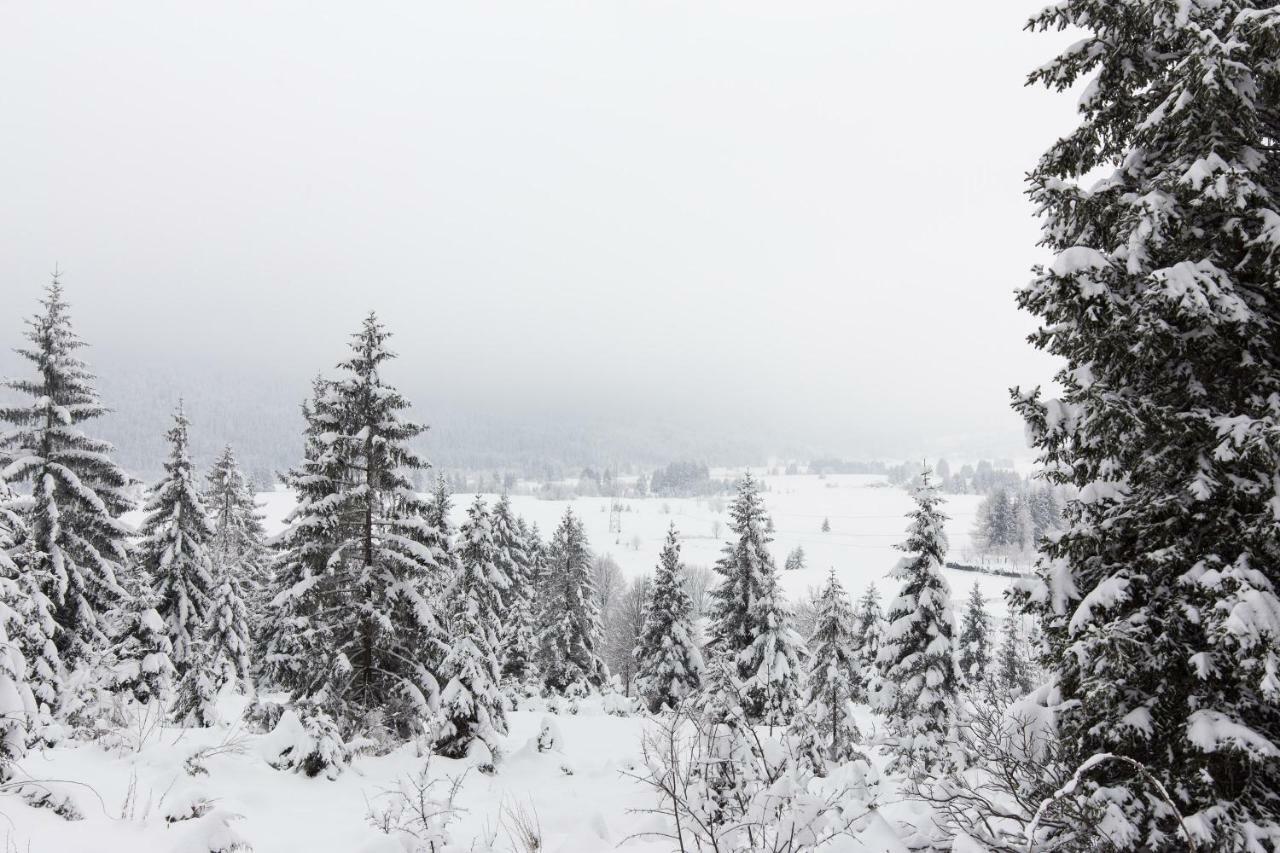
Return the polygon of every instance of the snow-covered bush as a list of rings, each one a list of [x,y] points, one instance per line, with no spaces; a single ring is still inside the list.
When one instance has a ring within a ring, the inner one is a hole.
[[[330,779],[336,778],[349,762],[350,749],[343,739],[334,720],[324,711],[314,707],[301,706],[302,716],[294,710],[285,711],[273,731],[261,739],[259,748],[266,762],[277,769],[288,769],[311,777],[322,775]]]
[[[825,778],[815,776],[792,739],[785,732],[774,736],[749,723],[738,700],[719,704],[719,714],[687,714],[684,709],[663,716],[646,732],[642,745],[642,767],[624,774],[648,786],[658,799],[656,805],[639,811],[664,819],[662,827],[644,831],[640,835],[667,839],[681,851],[760,851],[764,853],[801,853],[816,850],[839,838],[855,839],[874,813],[878,779],[874,768],[861,759],[832,767]]]
[[[1054,796],[1067,789],[1074,769],[1065,765],[1051,724],[1049,711],[1041,704],[1048,690],[1019,701],[1010,701],[1006,693],[993,687],[971,692],[957,705],[955,725],[956,749],[961,765],[938,777],[907,782],[906,794],[932,806],[934,821],[911,828],[908,842],[947,850],[955,838],[963,838],[976,849],[996,853],[1024,853],[1032,841],[1032,849],[1052,853],[1109,849],[1102,826],[1103,804],[1072,796]],[[1027,838],[1034,822],[1036,827],[1034,840]]]
[[[177,839],[169,849],[173,853],[248,853],[254,849],[246,838],[239,833],[232,824],[243,816],[217,806],[215,801],[203,798],[179,803],[179,809],[169,809],[165,819],[174,827]]]
[[[395,787],[384,789],[368,803],[366,818],[374,828],[397,839],[406,853],[441,853],[453,849],[461,850],[468,848],[455,847],[448,828],[460,814],[454,802],[465,778],[465,773],[448,777],[432,777],[430,756],[415,774],[406,774],[398,779]]]

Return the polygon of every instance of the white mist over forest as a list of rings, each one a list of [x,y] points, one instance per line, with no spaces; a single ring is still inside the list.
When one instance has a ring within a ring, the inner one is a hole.
[[[1010,298],[1040,255],[1022,181],[1039,147],[1070,123],[1070,98],[1048,99],[1022,87],[1022,76],[1052,53],[1046,41],[1017,37],[1015,23],[1035,5],[1007,0],[974,8],[939,5],[926,28],[909,12],[854,4],[408,4],[368,10],[330,3],[225,4],[215,15],[150,1],[112,9],[31,3],[6,9],[0,33],[0,73],[23,84],[6,88],[0,158],[6,202],[1,210],[0,287],[9,316],[27,316],[56,264],[114,415],[105,427],[132,465],[159,454],[168,411],[182,394],[196,417],[218,423],[255,466],[285,465],[299,444],[279,447],[314,374],[341,358],[344,341],[367,310],[378,310],[395,334],[396,378],[434,430],[424,446],[447,466],[519,465],[538,455],[577,465],[701,458],[726,465],[833,453],[850,457],[1007,456],[1025,451],[1007,388],[1046,381],[1051,363],[1022,343],[1032,324]],[[14,371],[15,327],[1,341],[0,374]],[[976,35],[1006,33],[978,50]]]

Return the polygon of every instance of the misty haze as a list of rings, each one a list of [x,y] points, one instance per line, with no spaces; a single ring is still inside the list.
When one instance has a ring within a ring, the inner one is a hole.
[[[1280,4],[1251,0],[994,0],[979,4],[814,2],[140,3],[6,3],[0,10],[0,743],[1,852],[666,853],[1280,852]]]

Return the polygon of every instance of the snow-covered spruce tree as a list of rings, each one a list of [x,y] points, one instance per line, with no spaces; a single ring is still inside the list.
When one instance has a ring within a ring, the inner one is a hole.
[[[823,776],[827,764],[839,764],[859,756],[857,745],[861,738],[852,714],[852,704],[855,697],[858,661],[855,646],[855,615],[848,597],[832,570],[819,598],[816,625],[808,644],[812,653],[806,672],[803,693],[804,715],[816,733],[820,764],[813,771]]]
[[[802,570],[806,567],[805,562],[805,554],[802,546],[797,545],[788,555],[784,563],[784,570],[791,571]]]
[[[426,428],[401,419],[408,402],[380,377],[383,365],[394,356],[386,349],[387,331],[372,313],[353,336],[351,356],[339,365],[342,375],[334,381],[318,383],[310,409],[306,460],[289,478],[302,494],[283,541],[284,551],[276,569],[282,588],[272,602],[282,618],[288,620],[288,637],[276,636],[272,656],[295,701],[315,713],[328,712],[344,735],[392,733],[399,737],[425,732],[425,722],[437,707],[438,687],[433,672],[443,658],[442,633],[428,594],[438,567],[433,550],[422,543],[434,535],[405,473],[427,467],[406,445]]]
[[[527,525],[521,520],[522,530],[526,534],[525,543],[525,548],[530,564],[530,570],[536,597],[542,599],[549,576],[549,568],[547,564],[547,547],[541,536],[537,522]],[[539,609],[535,607],[535,619]]]
[[[341,428],[336,398],[330,392],[331,383],[318,377],[313,381],[312,396],[300,407],[305,423],[303,461],[282,478],[297,498],[297,505],[285,520],[288,526],[277,542],[277,551],[271,565],[272,584],[270,598],[257,642],[262,662],[259,678],[291,692],[305,687],[303,669],[309,655],[308,646],[316,637],[311,621],[320,603],[319,597],[302,595],[329,574],[329,562],[343,536],[337,496],[347,474],[345,459],[334,451],[339,447],[325,438]]]
[[[608,672],[599,654],[603,636],[591,574],[591,556],[581,520],[568,508],[546,550],[547,577],[544,583],[545,599],[539,635],[540,662],[545,688],[559,694],[570,695],[600,688],[608,682]]]
[[[13,542],[4,515],[0,512],[0,783],[8,782],[12,775],[13,764],[23,758],[34,730],[38,727],[38,705],[27,679],[28,668],[19,643],[9,637],[21,630],[27,608],[23,588],[16,580],[18,568],[9,555]]]
[[[901,581],[900,593],[890,606],[879,658],[885,676],[875,703],[885,713],[894,745],[894,754],[889,767],[892,772],[906,772],[914,776],[927,775],[945,763],[946,755],[945,739],[951,724],[957,688],[955,626],[949,585],[942,572],[948,542],[943,527],[946,517],[940,510],[943,500],[932,483],[931,473],[926,467],[913,494],[917,507],[909,514],[908,539],[896,547],[907,553],[890,574]]]
[[[1011,611],[1006,617],[1003,624],[1001,644],[998,650],[996,677],[1000,687],[1009,695],[1015,697],[1024,695],[1032,689],[1031,668],[1018,624],[1018,616]]]
[[[676,527],[672,522],[660,554],[635,654],[637,665],[636,690],[653,713],[665,707],[675,708],[702,688],[704,662],[694,635],[692,603],[684,584],[684,571]]]
[[[159,599],[146,572],[139,572],[133,579],[131,598],[125,607],[120,632],[114,639],[115,663],[113,690],[118,693],[126,693],[143,706],[156,701],[162,709],[173,694],[177,673],[172,660],[172,645],[168,627],[158,613]]]
[[[530,559],[526,546],[527,533],[521,530],[519,520],[512,511],[509,496],[504,493],[493,509],[492,524],[495,559],[499,569],[509,582],[502,592],[502,616],[500,662],[503,678],[518,683],[525,681],[530,676],[536,653],[536,639],[534,617],[536,606],[534,581]]]
[[[10,584],[6,588],[7,602],[12,620],[6,627],[6,635],[24,657],[26,683],[36,701],[36,714],[29,722],[30,733],[46,740],[56,739],[56,733],[49,728],[54,708],[65,680],[65,671],[54,641],[56,626],[53,615],[54,608],[37,572],[20,568],[18,560],[24,549],[29,535],[21,509],[23,505],[7,484],[0,480],[0,578],[7,578]]]
[[[26,616],[27,630],[18,638],[33,669],[33,690],[44,707],[57,712],[65,697],[62,671],[79,668],[106,639],[103,616],[123,601],[125,594],[117,578],[129,557],[129,530],[118,518],[133,505],[126,492],[131,480],[110,458],[111,445],[86,434],[83,425],[107,412],[96,394],[88,368],[76,353],[84,345],[72,329],[68,307],[56,274],[41,303],[43,310],[27,321],[28,346],[15,350],[34,367],[35,377],[3,382],[8,389],[31,398],[29,404],[0,405],[0,420],[12,426],[0,435],[0,480],[31,483],[30,496],[6,500],[4,506],[23,515],[27,534],[13,555],[27,593],[24,597],[32,612]],[[50,628],[56,646],[49,648]]]
[[[164,465],[165,475],[151,490],[140,532],[139,560],[142,572],[153,580],[158,600],[157,611],[166,626],[172,645],[172,661],[180,674],[184,674],[191,659],[192,645],[203,634],[209,613],[214,582],[209,546],[213,533],[201,495],[197,488],[194,467],[189,456],[188,420],[180,403],[173,416],[173,425],[167,434],[170,454]]]
[[[453,503],[452,496],[448,483],[443,475],[437,474],[434,481],[434,486],[423,510],[423,515],[430,530],[434,531],[434,543],[439,551],[435,559],[439,568],[436,574],[438,591],[443,592],[461,571],[460,556],[455,541],[455,530],[449,518]]]
[[[1032,197],[1044,217],[1043,243],[1057,255],[1018,296],[1018,303],[1041,320],[1032,343],[1064,361],[1060,400],[1015,390],[1014,399],[1051,480],[1079,487],[1067,505],[1067,532],[1047,544],[1038,583],[1029,585],[1025,600],[1042,621],[1064,758],[1078,765],[1104,753],[1139,761],[1151,778],[1116,760],[1102,760],[1083,773],[1078,795],[1107,804],[1110,843],[1123,850],[1186,850],[1183,827],[1216,852],[1280,847],[1280,622],[1279,573],[1280,365],[1280,149],[1280,8],[1267,1],[1121,3],[1117,0],[1068,0],[1049,7],[1030,22],[1032,29],[1082,29],[1083,39],[1031,75],[1030,81],[1058,91],[1086,78],[1079,128],[1047,150],[1030,177]],[[1086,190],[1079,177],[1100,169],[1110,172]],[[1173,800],[1171,808],[1151,780],[1160,781]]]
[[[767,575],[761,593],[752,603],[749,615],[756,632],[752,644],[738,655],[737,662],[740,670],[748,673],[743,685],[744,707],[752,720],[771,726],[784,726],[802,706],[800,693],[807,653],[805,641],[793,628],[790,607],[779,588],[775,572]]]
[[[976,687],[986,682],[990,673],[991,659],[990,616],[986,608],[986,602],[979,585],[976,581],[971,590],[960,634],[958,663],[961,678],[966,684]]]
[[[178,683],[171,715],[179,725],[195,727],[212,727],[220,721],[218,704],[220,672],[209,642],[201,636],[192,640],[189,651],[188,664]]]
[[[263,515],[258,506],[253,486],[240,468],[232,448],[226,446],[207,475],[204,499],[213,530],[210,551],[216,577],[229,572],[239,585],[250,616],[250,632],[255,636],[259,634],[257,621],[265,617],[271,594],[270,575],[270,558],[263,521]]]
[[[492,518],[482,498],[477,495],[460,530],[461,571],[451,592],[450,609],[450,646],[440,670],[440,681],[444,685],[440,695],[439,727],[435,734],[434,750],[447,757],[458,758],[465,756],[476,740],[483,743],[495,759],[498,754],[499,737],[506,733],[504,702],[499,688],[500,668],[497,653],[501,637],[503,615],[502,594],[509,582],[498,563],[497,548],[493,539]]]
[[[787,609],[776,592],[777,571],[768,548],[770,540],[765,530],[765,512],[755,480],[748,471],[739,483],[737,496],[729,508],[730,526],[734,539],[726,545],[714,569],[723,579],[712,592],[710,636],[714,652],[734,661],[737,678],[745,684],[753,681],[762,690],[748,690],[745,709],[752,720],[759,720],[765,712],[763,701],[762,665],[768,656],[771,665],[777,664],[776,653],[787,651],[775,643],[791,633],[789,613],[784,621],[779,618]],[[778,700],[798,689],[799,670],[793,670],[788,675],[789,683],[779,685],[772,695]],[[776,644],[766,649],[767,640],[757,645],[757,640],[767,636]],[[760,601],[767,596],[770,600],[761,606]]]
[[[855,701],[866,703],[880,688],[880,673],[879,652],[884,629],[884,620],[877,588],[873,583],[868,585],[857,605],[854,644],[856,683],[854,693]]]
[[[249,613],[239,575],[230,567],[215,562],[214,566],[215,586],[211,597],[205,632],[213,669],[218,673],[217,682],[219,690],[230,685],[251,696],[254,691],[250,662],[251,642]]]

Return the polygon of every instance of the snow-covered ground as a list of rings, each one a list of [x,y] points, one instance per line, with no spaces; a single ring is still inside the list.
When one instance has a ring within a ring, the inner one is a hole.
[[[85,819],[70,821],[12,800],[4,807],[6,850],[39,853],[120,853],[142,851],[205,853],[226,816],[237,816],[228,826],[260,853],[395,853],[403,848],[372,826],[367,816],[389,802],[385,792],[421,769],[425,760],[409,745],[382,757],[359,757],[337,780],[312,779],[270,767],[263,755],[270,737],[230,725],[204,730],[157,728],[110,741],[71,743],[30,754],[21,764],[27,776],[51,782],[58,795],[72,798]],[[512,712],[504,759],[495,775],[484,775],[464,761],[431,758],[432,776],[443,780],[464,773],[452,835],[468,849],[520,850],[510,835],[514,813],[536,816],[546,853],[590,853],[615,849],[651,853],[671,849],[666,841],[638,837],[654,820],[633,811],[654,805],[653,793],[622,773],[638,763],[645,717],[611,717],[590,703],[579,714],[554,716],[561,735],[558,751],[540,752],[532,745],[547,714],[541,709]],[[886,574],[895,564],[911,500],[907,493],[872,476],[768,476],[764,498],[777,526],[773,546],[779,566],[793,547],[803,545],[808,568],[780,574],[790,596],[801,596],[833,567],[852,596],[874,581],[887,604],[896,587]],[[627,500],[620,533],[609,531],[608,498],[547,501],[516,495],[514,509],[549,535],[569,504],[584,521],[594,551],[612,554],[629,577],[652,570],[667,525],[674,520],[681,532],[685,561],[710,566],[727,536],[727,498]],[[912,804],[900,802],[886,787],[880,812],[847,850],[904,852],[889,826],[900,821],[915,823]],[[948,499],[948,531],[953,551],[965,547],[979,498],[959,495]],[[994,610],[1002,611],[1003,578],[948,571],[958,604],[976,578],[982,583]],[[280,531],[293,499],[287,492],[262,495],[270,531]],[[168,823],[165,817],[201,799],[212,801],[213,811],[203,818]],[[219,743],[231,747],[200,762],[206,772],[191,775],[187,758]],[[239,719],[238,697],[228,697],[225,719]],[[456,495],[455,512],[459,522],[472,495]],[[865,733],[877,728],[869,717],[860,722]],[[822,532],[823,519],[830,519],[831,532]]]
[[[22,768],[74,803],[84,819],[65,820],[47,809],[30,809],[13,799],[5,809],[4,850],[37,853],[206,853],[236,836],[261,853],[405,853],[400,843],[374,826],[369,816],[393,802],[388,792],[417,774],[427,761],[409,744],[385,756],[359,758],[334,781],[270,768],[263,756],[271,736],[247,733],[236,726],[212,729],[155,729],[142,738],[107,749],[100,740],[31,753]],[[558,743],[554,750],[539,752],[535,743],[546,715],[542,710],[511,713],[505,759],[496,774],[482,774],[468,761],[430,757],[430,775],[440,783],[433,793],[443,796],[452,778],[461,777],[455,821],[448,828],[457,850],[523,851],[514,838],[517,813],[533,818],[541,834],[544,853],[597,853],[618,848],[635,853],[667,853],[670,843],[643,834],[660,826],[660,819],[635,812],[655,804],[651,790],[623,774],[639,767],[641,738],[647,718],[606,716],[596,704],[578,714],[556,716]],[[911,817],[909,804],[897,803],[886,786],[885,806],[864,824],[849,850],[906,853],[891,826]],[[170,822],[168,818],[203,800],[213,805],[206,817]],[[222,747],[221,753],[202,760],[203,773],[191,774],[186,760],[203,750]],[[223,701],[225,715],[232,720],[244,700],[234,697]],[[870,719],[859,721],[869,731]]]

